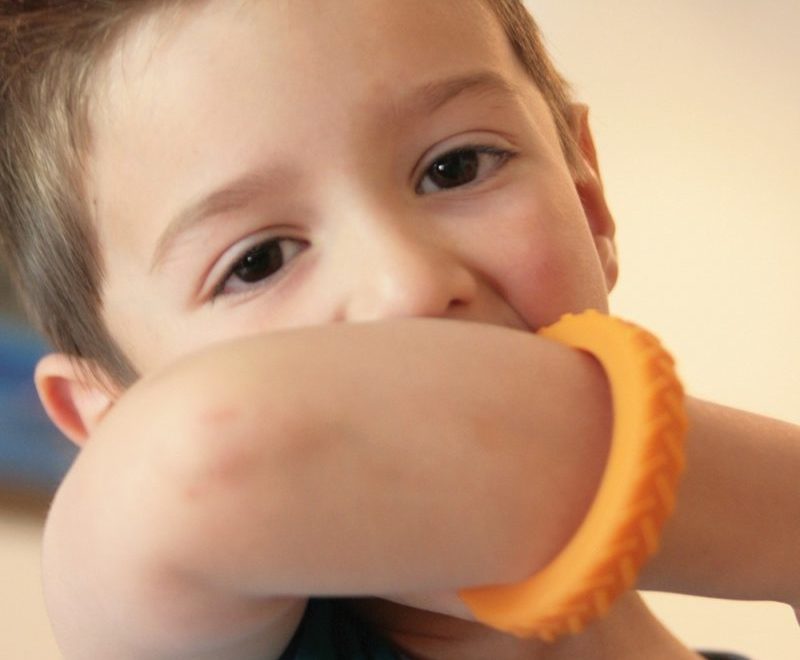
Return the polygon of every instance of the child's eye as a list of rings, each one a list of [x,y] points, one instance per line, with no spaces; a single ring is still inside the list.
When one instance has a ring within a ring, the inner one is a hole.
[[[254,286],[267,280],[277,274],[281,269],[307,246],[307,242],[301,240],[288,238],[277,238],[264,241],[251,248],[230,268],[225,277],[215,291],[214,296],[233,294],[249,290]]]
[[[510,159],[514,154],[504,149],[485,146],[466,146],[447,153],[440,157],[429,166],[417,187],[417,194],[429,194],[444,190],[465,186],[484,179],[490,176]]]

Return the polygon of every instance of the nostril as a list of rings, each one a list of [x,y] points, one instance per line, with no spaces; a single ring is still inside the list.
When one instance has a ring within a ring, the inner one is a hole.
[[[352,294],[348,307],[348,320],[360,321],[412,317],[442,317],[469,306],[476,297],[477,284],[473,275],[459,263],[448,263],[441,261],[424,269],[400,271],[385,268],[371,274]]]

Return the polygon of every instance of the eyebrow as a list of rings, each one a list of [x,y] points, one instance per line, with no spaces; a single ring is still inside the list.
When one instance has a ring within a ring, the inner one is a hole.
[[[243,208],[255,198],[268,195],[271,190],[278,192],[286,189],[291,177],[285,169],[273,168],[266,172],[249,172],[235,178],[189,204],[175,215],[157,241],[151,261],[150,273],[158,269],[180,235],[184,234],[202,223],[209,218]],[[424,84],[393,103],[390,108],[391,119],[398,124],[405,116],[431,114],[463,94],[487,94],[513,99],[519,98],[519,89],[500,75],[490,70],[462,74]]]
[[[486,94],[515,99],[519,98],[520,91],[518,87],[494,71],[488,70],[483,70],[459,75],[427,83],[413,91],[405,98],[400,100],[394,107],[394,114],[403,115],[407,113],[416,114],[432,113],[462,94]]]
[[[175,215],[159,238],[153,251],[150,268],[150,272],[157,270],[179,237],[212,217],[244,208],[257,197],[266,196],[272,191],[284,190],[295,180],[287,171],[276,168],[263,172],[250,172],[236,178],[190,203]]]

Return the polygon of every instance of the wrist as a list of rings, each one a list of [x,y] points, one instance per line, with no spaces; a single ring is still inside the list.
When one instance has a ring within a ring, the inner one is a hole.
[[[612,445],[597,496],[573,538],[550,564],[523,583],[465,589],[460,594],[482,622],[522,637],[534,636],[549,641],[567,632],[580,632],[588,622],[606,613],[614,600],[633,586],[641,566],[658,548],[661,528],[673,509],[677,480],[683,468],[683,442],[686,426],[682,389],[674,374],[672,361],[653,336],[638,327],[593,311],[578,315],[569,315],[539,334],[595,355],[607,373],[613,394],[614,428]]]

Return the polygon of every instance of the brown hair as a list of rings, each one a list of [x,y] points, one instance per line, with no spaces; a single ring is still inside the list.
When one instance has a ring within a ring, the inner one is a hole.
[[[188,0],[3,0],[0,9],[0,247],[33,323],[58,351],[84,360],[104,371],[122,386],[128,385],[137,378],[136,370],[108,332],[101,315],[103,267],[89,201],[85,193],[84,163],[90,148],[88,105],[92,76],[97,66],[132,23],[156,7]],[[569,128],[569,95],[567,86],[550,61],[536,25],[521,0],[481,0],[496,14],[518,57],[551,108],[569,164],[575,165],[575,148]]]
[[[87,101],[92,70],[136,14],[154,3],[136,0],[19,0],[4,2],[0,14],[0,245],[7,265],[32,322],[58,351],[84,359],[91,368],[101,368],[122,385],[135,381],[137,373],[108,332],[101,315],[102,261],[85,191],[83,166],[89,145]]]

